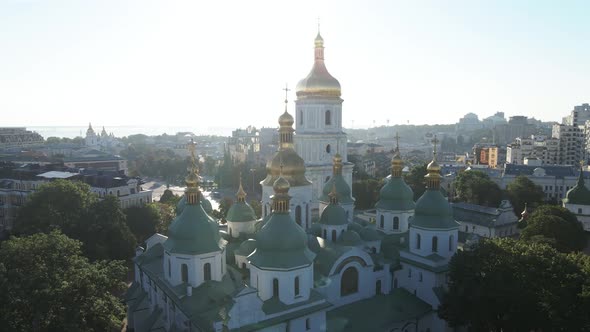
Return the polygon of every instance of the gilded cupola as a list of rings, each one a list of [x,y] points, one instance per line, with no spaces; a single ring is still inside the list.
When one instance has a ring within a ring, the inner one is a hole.
[[[341,95],[341,87],[339,82],[328,71],[325,65],[324,58],[324,42],[318,30],[318,33],[314,42],[315,46],[314,53],[314,64],[310,73],[297,84],[296,91],[297,98],[316,97],[334,97],[339,98]]]

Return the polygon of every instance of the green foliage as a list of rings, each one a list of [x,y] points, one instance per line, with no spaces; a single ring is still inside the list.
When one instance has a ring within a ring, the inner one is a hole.
[[[168,229],[170,225],[176,216],[175,210],[176,204],[172,205],[168,204],[156,203],[152,203],[158,210],[160,217],[160,221],[156,227],[156,231],[161,234],[167,235]]]
[[[519,215],[524,209],[525,203],[527,203],[529,208],[534,208],[543,203],[544,195],[541,187],[536,185],[529,179],[525,176],[516,176],[514,181],[507,185],[506,190],[507,195],[514,208],[515,213]]]
[[[68,236],[82,241],[84,252],[90,259],[127,259],[133,256],[135,240],[125,221],[125,216],[121,210],[118,199],[113,196],[108,196],[101,201],[90,191],[90,187],[84,183],[62,180],[58,180],[42,185],[37,192],[32,194],[27,202],[19,211],[14,227],[14,234],[30,235],[37,233],[48,233],[53,230],[59,230]]]
[[[223,197],[219,203],[219,209],[213,210],[212,215],[216,218],[222,220],[223,223],[229,209],[233,204],[233,200],[231,198],[227,197]]]
[[[534,242],[539,242],[551,245],[558,251],[563,252],[581,251],[586,247],[587,241],[581,224],[573,214],[568,210],[562,207],[549,205],[543,205],[536,209],[527,220],[527,223],[521,234],[523,240]]]
[[[590,258],[586,256],[561,254],[548,246],[540,244],[524,242],[506,239],[483,240],[473,251],[460,251],[451,259],[449,291],[444,297],[439,310],[439,316],[448,321],[451,326],[467,326],[471,331],[590,331],[590,317],[587,313],[590,308],[590,297],[588,291],[590,284],[589,272]]]
[[[81,255],[81,243],[53,230],[50,234],[36,234],[28,237],[12,238],[2,243],[0,251],[0,325],[3,331],[107,331],[120,330],[122,319],[125,315],[125,309],[118,297],[126,287],[124,281],[126,269],[123,263],[115,261],[89,263],[87,259]]]
[[[156,232],[162,218],[159,207],[154,202],[140,207],[132,207],[125,209],[126,221],[129,228],[135,237],[138,243],[141,243]]]
[[[159,202],[162,203],[171,205],[176,206],[182,197],[174,194],[171,190],[167,189],[166,189],[160,198]]]
[[[253,209],[255,213],[257,218],[261,218],[262,212],[262,206],[260,201],[255,200],[251,200],[249,204]]]
[[[456,198],[460,201],[479,205],[483,205],[491,207],[498,207],[502,198],[502,192],[498,185],[490,179],[488,175],[479,171],[466,171],[459,173],[455,181]]]
[[[410,187],[413,191],[414,195],[414,200],[416,200],[422,196],[425,190],[425,182],[424,177],[427,173],[427,165],[425,162],[424,164],[418,165],[412,168],[409,173],[404,175],[404,180]]]
[[[352,188],[352,192],[355,199],[355,208],[360,209],[368,209],[373,208],[378,199],[379,191],[383,184],[379,181],[372,179],[367,179],[365,180],[359,180],[353,181]]]
[[[133,174],[138,176],[157,177],[161,178],[170,183],[181,185],[187,172],[187,167],[189,164],[188,158],[179,156],[172,149],[157,149],[150,145],[144,143],[138,138],[134,138],[135,143],[128,146],[125,150],[121,151],[121,155],[125,157],[129,160],[129,166],[130,170]]]

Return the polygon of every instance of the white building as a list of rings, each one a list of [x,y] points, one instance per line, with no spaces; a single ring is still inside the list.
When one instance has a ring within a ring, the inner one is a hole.
[[[561,124],[554,124],[552,130],[552,136],[557,139],[559,139],[559,153],[558,164],[565,165],[576,165],[585,158],[585,147],[584,126],[573,126]]]
[[[315,40],[314,64],[309,74],[297,84],[296,91],[297,98],[296,103],[296,129],[295,144],[297,153],[305,160],[307,178],[312,182],[314,209],[318,209],[318,202],[325,184],[332,175],[332,159],[338,153],[343,159],[342,175],[348,184],[352,188],[352,173],[353,165],[347,162],[347,137],[342,128],[342,104],[340,83],[327,71],[324,61],[324,42],[319,32]]]
[[[560,149],[560,140],[556,138],[549,138],[542,136],[534,136],[534,135],[529,138],[516,138],[515,141],[507,146],[506,162],[513,164],[524,164],[525,158],[536,158],[541,161],[541,165],[555,165],[559,163]]]
[[[509,201],[503,200],[499,207],[495,208],[466,203],[452,203],[454,219],[460,224],[459,231],[467,234],[474,233],[481,237],[493,238],[498,237],[508,237],[518,234],[518,219],[514,213],[513,208]]]
[[[582,170],[580,171],[577,184],[571,189],[567,192],[566,197],[563,201],[563,206],[574,214],[575,214],[578,220],[582,225],[585,231],[590,231],[590,190],[586,187],[584,179],[584,174]]]

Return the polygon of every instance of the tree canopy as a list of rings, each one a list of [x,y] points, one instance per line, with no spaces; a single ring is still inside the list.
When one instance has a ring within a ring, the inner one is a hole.
[[[99,201],[96,195],[91,192],[88,185],[76,181],[58,180],[42,185],[37,192],[31,194],[26,204],[20,208],[14,226],[14,234],[19,235],[30,235],[36,233],[48,233],[55,229],[59,230],[69,237],[80,240],[84,243],[83,249],[85,254],[92,259],[127,259],[133,256],[135,244],[135,240],[126,223],[126,219],[120,207],[118,199],[110,195]]]
[[[566,209],[562,207],[549,205],[542,205],[535,210],[526,221],[526,225],[521,234],[522,239],[528,241],[547,243],[559,251],[564,252],[580,251],[584,249],[587,241],[581,223],[577,220],[576,216]]]
[[[404,176],[405,182],[410,186],[413,191],[414,195],[414,200],[416,200],[422,196],[425,190],[425,181],[424,177],[427,173],[427,165],[425,162],[424,164],[418,165],[410,169],[410,172]]]
[[[527,203],[529,208],[534,208],[543,203],[544,197],[544,193],[541,187],[537,185],[525,176],[521,175],[516,177],[514,181],[508,184],[506,188],[506,193],[514,208],[515,213],[520,214],[524,209],[525,203]]]
[[[460,201],[479,205],[483,205],[493,207],[498,207],[502,198],[502,192],[498,185],[490,179],[488,175],[482,172],[470,170],[459,173],[455,181],[456,198]]]
[[[30,236],[18,238],[14,237],[2,243],[0,248],[0,325],[3,331],[111,331],[120,329],[122,319],[125,315],[125,309],[117,296],[126,288],[124,281],[126,269],[122,262],[114,261],[109,262],[101,261],[91,263],[81,255],[81,243],[53,230],[48,234],[41,233]]]
[[[134,235],[138,243],[144,242],[147,238],[155,233],[159,227],[159,225],[162,221],[162,217],[160,213],[160,209],[155,202],[144,206],[128,207],[130,208],[125,209],[126,221],[129,228]]]
[[[439,316],[448,321],[451,326],[466,326],[475,331],[590,331],[590,294],[588,290],[590,286],[590,257],[583,255],[561,254],[547,245],[536,243],[529,243],[505,238],[501,239],[483,240],[471,251],[459,251],[451,260],[449,290],[444,296],[439,311]]]

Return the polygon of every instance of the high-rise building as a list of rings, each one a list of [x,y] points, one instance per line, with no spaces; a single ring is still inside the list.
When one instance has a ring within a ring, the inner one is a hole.
[[[585,142],[584,127],[580,126],[567,125],[563,124],[554,124],[552,131],[552,137],[559,139],[559,147],[558,164],[567,165],[576,165],[585,158]]]
[[[574,108],[569,115],[563,118],[563,124],[574,126],[581,126],[585,125],[586,121],[590,120],[590,104],[586,103],[579,105],[574,107]]]
[[[534,136],[534,135],[529,138],[516,138],[515,141],[507,146],[507,150],[506,163],[523,165],[525,158],[536,158],[541,161],[541,165],[554,165],[559,163],[559,155],[560,151],[559,146],[560,140],[556,138],[548,138],[544,136]]]

